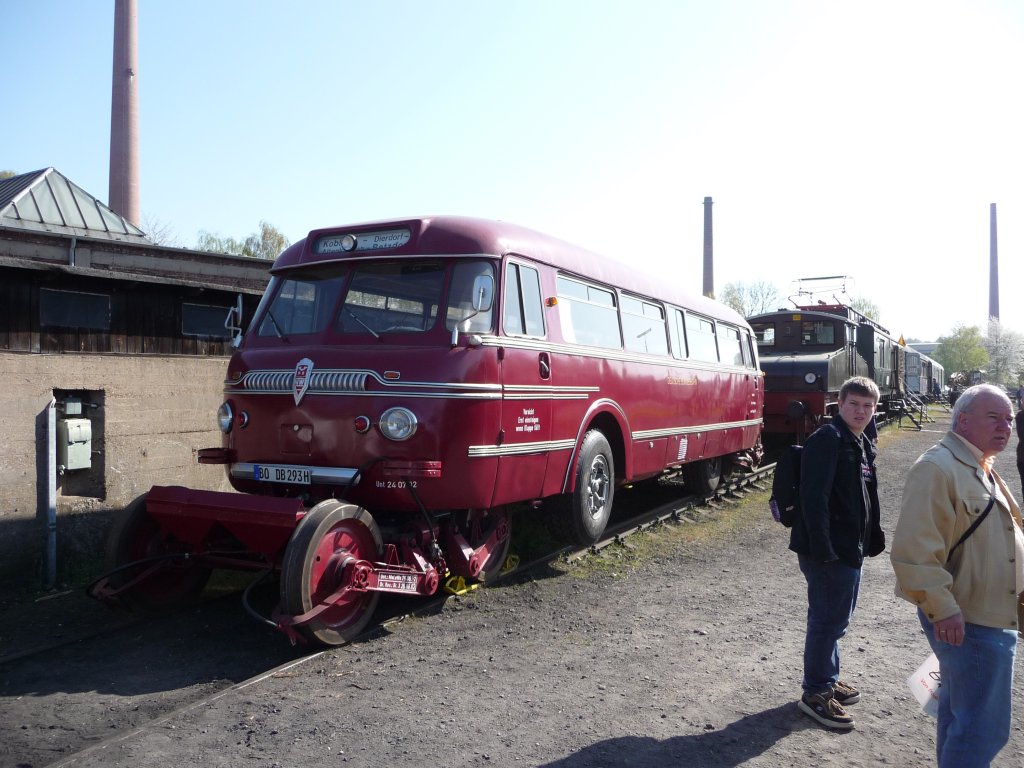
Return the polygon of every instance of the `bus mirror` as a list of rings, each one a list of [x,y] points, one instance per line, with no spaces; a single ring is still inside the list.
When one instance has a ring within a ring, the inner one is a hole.
[[[486,312],[490,310],[493,302],[494,286],[493,276],[489,275],[479,275],[475,278],[473,286],[472,303],[473,309],[477,312]]]
[[[238,347],[240,343],[242,334],[242,314],[243,308],[242,295],[238,293],[237,298],[236,305],[230,308],[224,324],[231,334],[231,343],[232,347]]]

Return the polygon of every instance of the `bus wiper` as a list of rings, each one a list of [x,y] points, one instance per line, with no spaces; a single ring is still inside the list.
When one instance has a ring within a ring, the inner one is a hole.
[[[267,316],[270,320],[272,324],[276,334],[281,340],[285,340],[285,337],[278,323],[268,307]]]
[[[350,316],[360,325],[375,337],[375,338],[380,339],[380,337],[378,333],[358,317],[352,310],[345,306],[345,312]]]

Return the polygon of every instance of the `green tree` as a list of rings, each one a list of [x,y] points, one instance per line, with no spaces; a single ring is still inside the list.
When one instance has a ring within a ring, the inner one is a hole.
[[[958,325],[949,336],[941,336],[938,340],[938,345],[935,350],[934,357],[946,369],[947,373],[967,372],[982,369],[989,361],[989,356],[985,348],[984,340],[978,327]]]
[[[726,284],[719,298],[720,301],[733,309],[741,315],[747,317],[775,310],[779,302],[779,294],[777,289],[773,284],[762,281],[750,284],[740,281]]]
[[[0,179],[10,178],[18,174],[11,170],[2,170],[0,173]]]
[[[877,305],[870,300],[864,297],[860,297],[851,301],[849,306],[858,311],[867,317],[877,322],[880,322],[881,313]]]
[[[1020,379],[1021,369],[1024,358],[1024,336],[1003,326],[995,317],[989,319],[988,334],[984,341],[984,345],[989,357],[989,361],[987,369],[988,379],[991,383],[1016,386]]]
[[[250,235],[242,241],[205,231],[199,231],[196,249],[199,250],[239,255],[270,260],[274,259],[286,248],[290,245],[290,241],[272,225],[265,221],[261,221],[259,232]]]

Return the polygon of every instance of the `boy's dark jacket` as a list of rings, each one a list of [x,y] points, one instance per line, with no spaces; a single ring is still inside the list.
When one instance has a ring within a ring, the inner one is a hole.
[[[801,501],[801,519],[792,528],[789,548],[797,553],[809,556],[821,562],[839,560],[852,567],[860,568],[865,556],[876,556],[885,550],[885,538],[881,526],[876,474],[874,465],[876,452],[872,443],[864,436],[856,437],[837,414],[831,423],[818,429],[806,441],[802,452],[800,489]],[[870,480],[863,477],[862,464],[865,454],[870,470]]]

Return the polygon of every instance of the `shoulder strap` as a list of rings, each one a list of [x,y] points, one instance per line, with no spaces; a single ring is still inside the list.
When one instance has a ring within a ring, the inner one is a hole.
[[[975,521],[962,535],[950,550],[947,557],[947,562],[951,559],[954,552],[966,539],[970,537],[984,520],[992,508],[995,502],[995,480],[992,478],[993,488],[987,505],[979,517]]]

